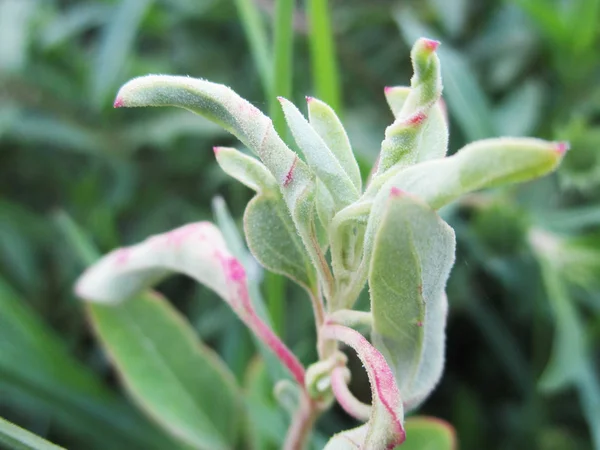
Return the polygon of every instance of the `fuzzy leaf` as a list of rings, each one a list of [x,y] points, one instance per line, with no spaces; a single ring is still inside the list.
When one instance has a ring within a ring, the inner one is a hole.
[[[241,142],[258,155],[280,184],[286,183],[290,169],[294,165],[294,178],[287,183],[288,185],[307,181],[311,177],[308,169],[302,161],[297,161],[297,155],[287,147],[274,130],[271,120],[253,105],[239,96],[229,87],[204,80],[180,76],[150,75],[131,80],[120,89],[115,100],[115,107],[170,106],[182,107],[205,117],[218,124],[238,138]]]
[[[349,440],[350,444],[354,441],[360,448],[377,449],[392,448],[396,445],[400,445],[405,439],[404,423],[404,412],[399,390],[391,370],[382,354],[375,348],[358,332],[350,328],[329,323],[324,326],[321,331],[324,338],[340,341],[353,348],[356,352],[367,372],[371,388],[372,396],[371,416],[367,425],[363,428],[348,431],[334,437],[326,447],[326,449],[332,449],[355,448],[339,446]]]
[[[244,229],[249,248],[257,260],[266,268],[273,272],[285,275],[308,290],[316,283],[316,276],[313,266],[297,231],[274,178],[259,161],[232,148],[216,147],[215,152],[218,163],[224,171],[258,193],[247,205],[244,217]]]
[[[161,235],[154,236],[137,245],[116,250],[104,257],[85,272],[77,282],[76,291],[81,298],[98,303],[112,303],[126,300],[145,290],[171,273],[176,272],[190,276],[219,294],[223,300],[227,302],[245,324],[272,350],[286,366],[298,384],[304,384],[304,368],[297,359],[256,313],[249,297],[245,270],[239,261],[230,254],[218,229],[207,221],[187,225]]]
[[[451,425],[444,421],[433,417],[421,416],[417,416],[406,419],[405,425],[407,437],[405,443],[398,450],[455,450],[457,446],[456,441],[456,434],[454,429]]]
[[[284,98],[279,98],[289,127],[297,144],[304,154],[309,166],[328,189],[335,202],[337,211],[358,199],[359,194],[357,189],[339,161],[326,144],[294,105]]]
[[[423,132],[416,150],[416,162],[420,162],[444,157],[447,152],[449,135],[445,107],[440,99],[431,108],[428,116],[425,120],[423,127]],[[410,88],[399,86],[397,87],[387,87],[385,90],[386,99],[395,117],[398,118],[404,104],[410,92]]]
[[[377,174],[381,174],[398,164],[405,166],[413,164],[417,161],[419,143],[424,129],[425,121],[430,114],[431,109],[441,96],[441,80],[439,60],[435,52],[439,42],[421,38],[414,45],[411,54],[414,71],[414,75],[411,81],[411,88],[393,124],[386,129],[377,170]]]
[[[305,163],[291,150],[285,144],[274,129],[272,121],[254,106],[226,86],[202,80],[179,76],[150,75],[134,79],[124,85],[120,90],[115,101],[115,107],[168,106],[181,107],[201,115],[218,124],[234,135],[245,145],[258,155],[261,160],[277,181],[283,198],[290,212],[292,219],[313,264],[319,272],[322,279],[330,279],[329,269],[318,245],[314,230],[314,176]],[[328,282],[324,290],[326,296],[330,295],[332,282]]]
[[[142,294],[134,297],[124,303],[113,305],[92,305],[88,312],[96,332],[106,348],[128,391],[147,413],[174,435],[195,448],[210,450],[234,448],[240,426],[241,412],[240,396],[231,372],[211,350],[200,343],[190,325],[162,298],[155,294]]]
[[[466,145],[454,155],[446,158],[426,162],[400,170],[389,175],[385,183],[386,189],[396,188],[413,194],[423,199],[434,209],[438,209],[463,195],[479,189],[499,186],[505,184],[528,181],[551,172],[559,165],[567,148],[566,144],[531,138],[498,138],[482,140]],[[377,191],[384,180],[380,179],[370,187],[367,195]],[[380,201],[384,201],[388,194],[381,194]]]
[[[276,195],[258,195],[249,202],[244,213],[244,230],[249,248],[258,261],[265,267],[273,272],[285,275],[309,291],[316,282],[316,276],[314,268],[297,233],[286,206],[281,197]]]
[[[233,148],[223,147],[214,147],[214,151],[217,162],[224,172],[256,192],[279,192],[275,178],[261,162],[250,156],[246,155],[239,151]]]
[[[388,200],[389,194],[393,188],[412,194],[422,199],[434,209],[438,209],[467,193],[480,189],[498,186],[504,184],[527,181],[551,172],[559,165],[567,148],[565,143],[550,142],[531,138],[499,138],[479,141],[468,145],[452,156],[420,163],[411,167],[395,169],[373,180],[360,201],[338,212],[332,222],[333,236],[339,235],[341,230],[346,229],[358,220],[364,220],[368,213],[368,223],[364,240],[362,261],[344,288],[346,302],[336,302],[336,309],[350,308],[367,280],[368,266],[373,248],[373,239]],[[343,274],[343,268],[337,256],[343,247],[343,243],[337,243],[334,237],[332,241],[332,256],[334,272]]]
[[[369,430],[369,424],[364,424],[356,428],[340,432],[334,435],[323,450],[360,450],[365,448],[363,444],[364,443]]]
[[[455,246],[454,231],[437,214],[421,201],[398,191],[393,191],[390,196],[379,228],[376,234],[369,273],[369,282],[373,320],[371,339],[374,345],[385,357],[393,371],[406,408],[415,409],[433,389],[441,377],[444,363],[445,325],[448,305],[444,290],[454,260]]]
[[[325,103],[313,97],[307,97],[307,101],[310,124],[331,151],[352,181],[357,191],[361,193],[362,187],[362,180],[358,164],[354,156],[349,139],[343,126],[340,120],[331,107]]]

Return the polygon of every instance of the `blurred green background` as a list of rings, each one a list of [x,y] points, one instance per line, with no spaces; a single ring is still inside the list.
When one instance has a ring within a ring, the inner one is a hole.
[[[450,154],[472,140],[503,135],[569,140],[572,147],[557,174],[525,185],[473,195],[442,212],[457,232],[458,253],[448,290],[451,309],[448,328],[447,368],[442,383],[419,412],[446,419],[456,427],[461,449],[600,449],[600,167],[600,1],[596,0],[343,0],[329,1],[330,21],[317,8],[324,3],[259,0],[0,0],[0,415],[59,444],[73,448],[146,448],[145,422],[124,397],[106,357],[93,338],[82,304],[72,295],[72,284],[84,266],[64,234],[71,218],[103,252],[189,222],[212,218],[211,200],[222,195],[238,224],[251,191],[227,178],[214,161],[213,145],[239,145],[231,137],[201,118],[177,109],[113,110],[112,102],[119,85],[133,77],[149,73],[184,74],[226,84],[267,113],[275,95],[286,95],[301,106],[307,94],[331,103],[342,117],[365,176],[375,160],[385,127],[393,120],[383,96],[383,86],[410,84],[409,48],[419,35],[438,39],[451,129]],[[264,448],[276,448],[287,422],[263,377],[251,338],[231,312],[205,289],[179,277],[159,287],[189,319],[203,340],[217,350],[243,385],[249,388],[265,425],[256,429]],[[309,302],[301,290],[277,277],[265,273],[263,291],[275,327],[306,364],[314,360],[314,329]],[[317,439],[355,424],[336,407],[319,421]],[[367,381],[356,361],[352,389],[363,398],[369,395]]]

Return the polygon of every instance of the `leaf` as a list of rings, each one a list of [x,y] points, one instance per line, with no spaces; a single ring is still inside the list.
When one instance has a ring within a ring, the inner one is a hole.
[[[218,163],[224,171],[258,193],[247,205],[244,215],[244,229],[249,248],[257,260],[266,268],[276,273],[285,275],[310,291],[316,280],[316,274],[300,238],[274,178],[260,162],[232,148],[215,147],[215,153]]]
[[[114,6],[115,10],[103,30],[95,63],[91,67],[91,89],[93,102],[98,106],[102,105],[110,92],[119,81],[123,68],[130,53],[140,24],[145,14],[152,5],[153,0],[125,0]]]
[[[331,7],[327,0],[308,0],[305,5],[309,29],[308,35],[310,46],[313,84],[316,91],[317,95],[327,102],[336,110],[340,111],[341,107],[340,73],[336,57],[334,33],[332,29],[331,15],[330,13]]]
[[[260,77],[265,97],[269,97],[273,96],[272,90],[272,80],[271,71],[272,63],[266,33],[266,28],[258,7],[253,0],[235,0],[236,8],[248,42],[253,60]]]
[[[366,338],[353,329],[327,322],[321,329],[322,336],[327,339],[341,341],[354,349],[366,370],[371,388],[372,398],[371,416],[367,425],[354,430],[343,432],[333,437],[325,448],[329,450],[355,447],[347,446],[349,439],[352,446],[356,443],[356,448],[375,449],[391,448],[402,443],[405,439],[404,420],[404,413],[401,396],[391,370],[382,354],[368,342]],[[346,447],[340,445],[346,443]]]
[[[100,450],[107,447],[126,450],[140,444],[149,449],[178,448],[176,443],[160,433],[131,408],[104,386],[96,376],[68,353],[63,342],[26,307],[26,302],[0,278],[0,394],[6,404],[14,404],[15,408],[46,413],[52,416],[58,429],[64,430],[73,436],[77,442],[84,442],[87,447]]]
[[[407,437],[405,443],[397,449],[406,450],[456,450],[457,446],[456,439],[456,433],[452,426],[443,420],[432,417],[422,416],[415,416],[407,419],[405,423]]]
[[[369,272],[369,283],[373,321],[371,337],[373,344],[385,357],[392,370],[402,396],[405,408],[414,409],[429,395],[441,377],[444,365],[445,327],[448,305],[444,290],[455,256],[455,239],[453,230],[437,214],[421,201],[394,189],[389,197],[387,206],[376,234]]]
[[[188,323],[162,298],[154,293],[135,296],[126,302],[115,305],[93,304],[88,310],[94,329],[103,343],[129,392],[145,411],[174,435],[196,448],[210,450],[233,448],[237,439],[240,422],[240,400],[235,381],[229,370],[212,351],[200,343]]]
[[[469,64],[458,51],[454,50],[448,43],[444,43],[438,50],[439,57],[441,61],[442,75],[444,82],[444,95],[452,116],[456,119],[464,135],[471,141],[490,137],[497,134],[494,128],[490,105],[485,94]],[[412,43],[421,36],[435,37],[435,33],[421,23],[409,7],[402,7],[397,9],[394,17],[406,42]]]
[[[442,88],[439,61],[436,52],[439,42],[423,38],[419,38],[413,46],[411,53],[414,75],[411,80],[411,88],[406,98],[402,103],[402,107],[396,115],[396,120],[385,131],[385,137],[381,145],[381,152],[377,169],[377,176],[393,167],[400,164],[404,166],[414,164],[418,159],[419,142],[423,133],[424,125],[432,107],[440,98]]]
[[[310,124],[336,158],[354,185],[357,191],[361,193],[362,187],[362,180],[358,164],[354,156],[349,139],[343,126],[340,120],[333,109],[328,105],[322,101],[312,97],[307,97],[307,101]]]
[[[132,80],[124,85],[120,90],[115,101],[115,107],[166,106],[177,106],[199,114],[220,125],[235,136],[258,156],[277,181],[280,190],[298,232],[314,266],[325,281],[332,278],[316,239],[313,226],[314,196],[315,192],[313,176],[306,164],[295,153],[289,149],[275,131],[272,122],[254,106],[240,97],[228,87],[203,80],[184,77],[150,75]],[[329,296],[332,289],[332,282],[326,281],[325,295]]]
[[[279,98],[283,109],[286,120],[297,144],[304,154],[308,165],[327,188],[333,198],[338,210],[358,199],[359,194],[350,177],[332,151],[293,104],[284,98]]]
[[[408,167],[390,171],[374,180],[369,186],[362,200],[339,212],[333,220],[332,225],[334,235],[368,213],[369,217],[364,239],[363,254],[360,266],[354,271],[349,285],[345,288],[348,295],[348,304],[340,304],[337,309],[348,308],[361,290],[367,278],[368,266],[373,249],[373,239],[392,189],[397,189],[421,198],[433,209],[438,209],[467,193],[480,189],[498,186],[502,184],[522,182],[544,175],[554,170],[560,163],[568,147],[566,143],[549,142],[530,138],[500,138],[484,140],[469,144],[452,156],[440,159],[428,161]],[[332,256],[335,257],[339,244],[333,239],[332,244]],[[336,268],[336,260],[334,259],[334,271]]]
[[[10,449],[17,450],[59,450],[64,449],[48,441],[1,418],[0,419],[0,443],[9,446]]]
[[[85,272],[78,281],[75,289],[79,297],[92,302],[103,303],[119,303],[136,296],[173,272],[188,275],[217,293],[234,311],[240,318],[273,352],[286,366],[298,384],[304,385],[304,368],[297,359],[256,313],[249,296],[245,270],[239,260],[232,256],[226,246],[219,230],[209,222],[198,222],[184,226],[163,234],[154,236],[139,244],[116,250],[105,256]]]
[[[600,380],[593,364],[593,357],[590,353],[584,334],[584,324],[574,305],[574,301],[570,296],[565,282],[549,257],[552,250],[546,234],[540,230],[533,230],[530,237],[530,242],[537,256],[541,271],[542,278],[556,323],[556,333],[550,360],[540,379],[539,386],[543,391],[550,393],[572,386],[576,387],[582,406],[583,413],[588,423],[594,447],[598,447],[600,443],[600,429],[597,425],[598,414],[600,413]]]
[[[434,209],[438,209],[465,194],[479,189],[499,186],[505,184],[523,182],[551,173],[560,163],[568,147],[567,143],[550,142],[532,138],[497,138],[478,141],[467,145],[450,157],[425,162],[390,174],[385,185],[387,189],[393,187],[413,194],[423,199]],[[378,189],[377,182],[368,188],[374,191]],[[383,194],[381,201],[388,195]]]
[[[236,149],[223,147],[214,147],[214,151],[216,159],[220,167],[229,175],[256,192],[265,192],[279,194],[276,180],[266,167],[257,160],[238,151]]]
[[[542,85],[539,81],[529,80],[511,92],[496,109],[494,112],[494,121],[499,134],[516,137],[521,136],[525,136],[534,131],[541,117],[542,105],[544,98],[544,90]]]
[[[429,114],[424,122],[422,135],[416,150],[416,162],[420,162],[445,157],[447,152],[449,135],[446,113],[442,101],[440,100],[431,107]],[[393,114],[397,119],[410,91],[409,87],[396,86],[398,87],[386,87],[384,92],[389,106]]]
[[[27,47],[31,38],[31,31],[34,15],[39,1],[0,0],[0,42],[5,43],[0,48],[0,72],[8,73],[12,72],[16,73],[24,67],[27,61],[28,55]]]
[[[253,254],[262,265],[273,272],[287,276],[310,292],[316,283],[316,275],[311,262],[294,227],[292,220],[282,199],[269,195],[260,195],[249,201],[244,214],[244,229],[248,245]]]

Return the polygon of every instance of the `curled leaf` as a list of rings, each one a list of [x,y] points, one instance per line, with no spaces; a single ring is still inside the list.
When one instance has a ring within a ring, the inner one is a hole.
[[[232,307],[241,319],[279,358],[299,384],[304,385],[304,368],[297,359],[265,323],[257,315],[251,302],[247,287],[245,270],[238,260],[231,255],[218,228],[206,221],[187,225],[161,235],[154,236],[139,244],[111,252],[86,271],[77,282],[76,291],[80,297],[89,301],[108,303],[124,301],[145,290],[168,275],[175,272],[188,275],[213,290]]]
[[[405,441],[404,420],[404,412],[401,397],[392,372],[385,359],[380,352],[369,343],[366,338],[353,329],[338,325],[326,324],[322,329],[323,338],[340,341],[353,348],[363,364],[368,375],[372,393],[372,400],[371,415],[365,428],[357,429],[342,433],[342,436],[335,436],[326,448],[330,449],[339,448],[355,448],[353,447],[336,447],[336,442],[345,442],[350,434],[350,441],[361,446],[357,448],[380,449],[388,449],[400,444]]]
[[[416,162],[420,162],[444,157],[447,152],[449,135],[446,115],[442,100],[438,100],[431,108],[423,126],[423,132],[418,144],[416,151]],[[410,92],[410,87],[397,86],[397,87],[385,87],[385,97],[395,117],[398,118],[407,99]]]
[[[426,121],[431,113],[431,109],[441,96],[442,85],[439,60],[435,52],[439,42],[421,38],[414,45],[411,54],[414,72],[411,82],[411,88],[400,110],[395,114],[396,120],[386,130],[376,174],[380,175],[398,164],[405,166],[414,164],[418,159],[419,142],[422,136]]]

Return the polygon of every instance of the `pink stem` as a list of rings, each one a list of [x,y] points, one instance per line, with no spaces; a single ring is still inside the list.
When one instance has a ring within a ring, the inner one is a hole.
[[[283,448],[285,450],[303,450],[305,447],[315,421],[319,414],[319,411],[312,399],[311,400],[305,392],[304,393],[300,400],[300,404],[292,420],[292,422],[286,436]]]
[[[371,413],[371,406],[359,401],[352,393],[349,389],[345,377],[345,372],[348,370],[344,367],[337,367],[332,371],[331,378],[331,385],[333,393],[341,407],[350,415],[358,420],[365,421],[369,420]]]

